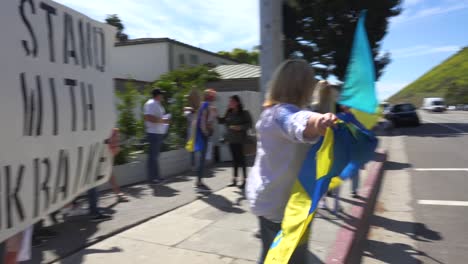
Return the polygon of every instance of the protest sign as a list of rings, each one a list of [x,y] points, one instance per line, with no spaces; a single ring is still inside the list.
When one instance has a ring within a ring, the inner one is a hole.
[[[83,192],[106,181],[112,168],[112,158],[105,141],[110,134],[115,122],[115,112],[112,73],[110,66],[110,52],[114,45],[115,28],[95,21],[66,7],[49,0],[9,0],[0,2],[0,31],[2,35],[0,50],[0,242],[17,233],[49,214],[61,208]]]

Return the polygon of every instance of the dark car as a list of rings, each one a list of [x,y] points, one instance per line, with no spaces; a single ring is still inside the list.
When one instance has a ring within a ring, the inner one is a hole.
[[[420,120],[415,107],[414,105],[407,103],[403,103],[405,104],[397,104],[392,106],[390,110],[386,113],[385,118],[390,121],[396,126],[408,125],[419,126],[420,124]]]

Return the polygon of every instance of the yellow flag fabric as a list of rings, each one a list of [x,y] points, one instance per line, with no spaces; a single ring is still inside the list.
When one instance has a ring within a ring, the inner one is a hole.
[[[265,259],[265,264],[283,264],[288,262],[294,251],[299,244],[307,240],[304,236],[307,232],[310,224],[315,215],[315,210],[310,213],[310,209],[313,208],[313,190],[307,190],[304,188],[315,188],[307,183],[303,184],[298,178],[294,185],[285,212],[284,219],[282,223],[282,230],[275,239]],[[314,183],[322,179],[328,177],[333,162],[333,150],[334,142],[333,131],[329,129],[321,143],[316,144],[309,152],[305,162],[313,160],[318,166],[310,164],[301,169],[300,175],[304,175],[309,174],[309,183]]]
[[[351,109],[351,111],[356,118],[365,128],[370,130],[371,129],[376,125],[380,118],[380,114],[378,112],[379,109],[377,109],[375,113],[368,113],[354,109]]]
[[[336,175],[345,175],[349,177],[354,174],[356,169],[370,160],[373,156],[377,144],[377,140],[373,134],[369,131],[356,126],[351,123],[346,123],[341,121],[333,128],[329,128],[323,138],[309,150],[301,168],[297,179],[293,186],[290,197],[286,206],[282,223],[282,229],[278,234],[271,246],[267,255],[264,263],[269,264],[287,264],[298,245],[307,241],[308,228],[315,215],[318,203],[331,186],[333,187],[339,185],[341,181]]]

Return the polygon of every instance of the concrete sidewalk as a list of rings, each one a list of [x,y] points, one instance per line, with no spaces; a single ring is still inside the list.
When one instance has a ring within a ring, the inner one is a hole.
[[[260,240],[254,236],[258,226],[257,219],[249,211],[247,202],[244,198],[242,193],[237,187],[229,187],[209,195],[198,197],[199,199],[118,234],[79,251],[56,263],[114,263],[229,263],[233,264],[246,263],[255,263],[260,250]],[[338,232],[343,228],[354,230],[358,220],[351,216],[353,206],[366,206],[366,200],[350,198],[350,183],[346,182],[341,189],[341,205],[344,211],[336,217],[327,210],[320,209],[314,221],[309,248],[311,253],[309,263],[325,263],[328,254],[334,247]],[[367,179],[366,173],[361,171],[361,183]],[[328,197],[328,203],[331,207],[334,201]],[[168,183],[166,188],[172,188],[173,183]],[[192,181],[184,184],[193,185]],[[223,177],[228,182],[227,176]]]
[[[98,223],[90,222],[87,216],[68,217],[64,219],[59,219],[59,223],[49,226],[50,229],[58,233],[58,237],[47,240],[42,246],[33,249],[33,257],[31,261],[25,262],[27,264],[50,263],[70,255],[90,245],[112,236],[155,217],[197,200],[198,196],[193,187],[194,187],[196,178],[195,173],[189,172],[181,175],[170,177],[165,184],[158,186],[150,186],[144,183],[125,187],[122,190],[130,197],[130,202],[126,203],[116,203],[115,195],[111,192],[105,192],[100,194],[99,205],[104,213],[113,214],[113,219],[109,221]],[[230,182],[232,173],[229,163],[224,164],[219,164],[211,168],[205,180],[206,184],[215,192],[225,188]],[[87,205],[85,200],[80,202],[86,209]]]

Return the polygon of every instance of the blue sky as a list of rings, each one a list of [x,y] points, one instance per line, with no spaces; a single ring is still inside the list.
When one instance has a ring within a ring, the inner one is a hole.
[[[119,14],[126,27],[126,32],[131,38],[150,37],[168,37],[212,51],[229,50],[238,47],[249,49],[259,44],[259,5],[257,0],[206,0],[202,1],[186,0],[182,1],[162,0],[56,0],[61,3],[85,14],[97,20],[104,20],[106,14]],[[468,0],[404,0],[403,6],[404,10],[400,16],[392,19],[388,29],[388,33],[384,40],[382,51],[389,51],[392,55],[392,63],[388,65],[383,75],[377,84],[380,99],[384,99],[401,89],[444,60],[458,51],[461,47],[468,46]]]

